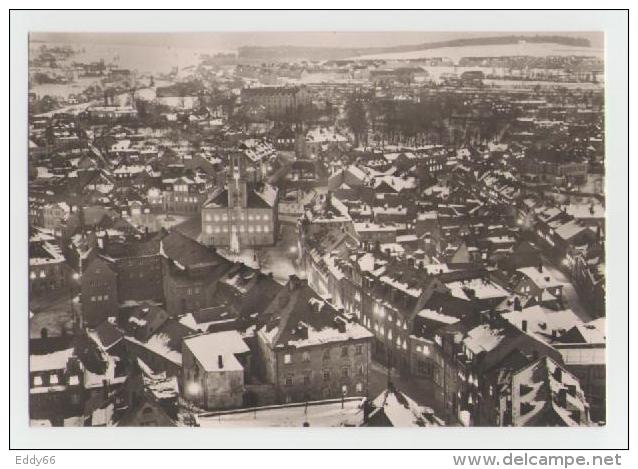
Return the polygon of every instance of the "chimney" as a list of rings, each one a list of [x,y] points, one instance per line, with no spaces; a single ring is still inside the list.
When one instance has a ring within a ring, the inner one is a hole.
[[[219,369],[223,369],[223,359],[222,355],[218,355],[218,367]]]
[[[527,320],[522,320],[522,330],[523,332],[527,332],[527,328],[528,324]]]
[[[560,367],[556,367],[554,372],[553,375],[554,379],[555,379],[560,382],[562,382],[562,370]]]

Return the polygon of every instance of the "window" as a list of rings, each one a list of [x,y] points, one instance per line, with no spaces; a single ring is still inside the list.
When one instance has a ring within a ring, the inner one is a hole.
[[[330,380],[330,374],[329,370],[325,370],[327,369],[323,370],[323,378],[324,382],[326,382]]]
[[[356,345],[355,350],[355,355],[361,355],[363,351],[363,346],[361,345]]]
[[[54,374],[50,375],[50,384],[58,384],[59,380],[58,379],[58,375]]]
[[[343,357],[347,357],[348,355],[348,348],[349,347],[345,346],[341,348],[341,356]]]
[[[363,387],[362,382],[361,384],[360,382],[356,384],[356,391],[357,393],[361,393],[363,391]]]
[[[40,376],[35,376],[33,380],[34,387],[35,386],[42,386],[43,382],[42,381],[42,377]]]
[[[269,233],[269,227],[268,225],[264,225],[263,230],[263,231],[267,233],[268,231]]]
[[[346,367],[342,367],[342,377],[346,378],[349,377],[349,367],[345,366]]]
[[[292,358],[291,354],[285,354],[284,357],[284,362],[285,364],[289,364],[292,363]]]
[[[345,396],[348,394],[348,389],[347,385],[342,385],[342,395]]]
[[[303,352],[302,357],[303,362],[309,362],[310,360],[310,356],[309,352]]]
[[[304,373],[304,377],[303,379],[304,385],[306,385],[310,384],[311,378],[311,373],[312,372],[308,371]]]
[[[285,384],[288,386],[292,386],[293,384],[293,376],[294,375],[290,374],[286,376],[285,380]]]

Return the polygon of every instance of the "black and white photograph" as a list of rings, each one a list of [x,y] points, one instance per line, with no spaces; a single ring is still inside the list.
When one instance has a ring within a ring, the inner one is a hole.
[[[607,321],[627,321],[628,310],[608,307],[608,271],[625,265],[607,255],[610,241],[618,238],[607,212],[621,207],[609,202],[609,191],[620,187],[608,171],[627,164],[627,154],[609,151],[609,50],[605,31],[570,27],[509,28],[506,22],[498,29],[305,29],[175,30],[60,28],[28,30],[26,91],[25,154],[11,154],[12,163],[25,166],[26,201],[15,200],[25,228],[28,302],[24,310],[11,309],[11,321],[28,323],[26,334],[11,337],[29,354],[18,374],[29,381],[25,420],[41,437],[61,427],[186,427],[193,435],[210,430],[371,427],[419,430],[425,437],[447,428],[500,427],[505,441],[510,427],[572,427],[604,432],[616,401],[607,398],[617,384],[608,371],[608,344],[628,340],[609,331]]]
[[[51,426],[560,426],[605,425],[605,259],[604,68],[602,35],[594,33],[534,34],[325,33],[332,42],[361,44],[366,36],[379,46],[293,46],[325,35],[294,33],[183,34],[31,34],[29,46],[29,161],[30,425]]]

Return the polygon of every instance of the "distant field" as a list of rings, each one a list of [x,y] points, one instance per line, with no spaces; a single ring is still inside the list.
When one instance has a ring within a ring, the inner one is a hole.
[[[546,43],[523,43],[519,44],[487,45],[475,46],[445,47],[406,52],[365,55],[355,58],[362,59],[402,60],[435,57],[447,57],[456,62],[463,57],[481,57],[524,56],[548,56],[552,55],[563,56],[573,55],[603,57],[603,48],[596,48],[580,47]]]

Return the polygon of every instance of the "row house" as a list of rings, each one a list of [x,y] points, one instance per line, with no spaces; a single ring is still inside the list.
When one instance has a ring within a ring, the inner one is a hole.
[[[428,362],[433,368],[435,391],[433,392],[436,403],[444,409],[446,420],[457,421],[466,426],[473,425],[500,425],[503,420],[499,420],[498,378],[501,371],[510,367],[515,369],[541,357],[549,356],[559,363],[563,363],[559,352],[517,328],[496,314],[487,312],[468,315],[460,321],[440,328],[434,334],[434,341],[436,345],[429,348]]]
[[[162,301],[164,297],[162,287],[162,262],[160,254],[160,235],[146,240],[138,240],[134,238],[116,239],[110,236],[105,237],[102,242],[102,247],[99,251],[99,255],[111,263],[118,275],[117,283],[118,287],[118,298],[121,303],[131,300],[153,300]]]
[[[89,327],[95,327],[106,320],[110,317],[117,317],[119,310],[118,285],[118,278],[115,266],[111,263],[99,257],[94,257],[88,264],[83,271],[81,279],[81,292],[82,314],[85,325]]]
[[[29,291],[32,295],[37,296],[51,292],[55,292],[67,287],[70,279],[70,270],[61,249],[53,237],[44,232],[35,232],[35,229],[29,240]]]
[[[163,258],[163,286],[166,309],[170,315],[174,316],[198,310],[214,305],[216,300],[215,295],[218,282],[222,275],[229,270],[232,264],[217,253],[214,248],[207,247],[189,238],[178,232],[172,232],[161,239],[160,246],[160,252]]]
[[[344,397],[368,395],[372,334],[361,325],[350,320],[338,311],[334,305],[318,296],[304,280],[291,276],[288,283],[265,309],[263,314],[265,325],[257,330],[258,349],[262,363],[261,375],[266,382],[274,384],[280,402],[299,402]]]
[[[205,185],[203,181],[199,182],[187,177],[183,176],[176,178],[168,178],[162,180],[162,196],[163,208],[166,213],[187,214],[193,214],[198,212],[207,195],[205,189]]]

